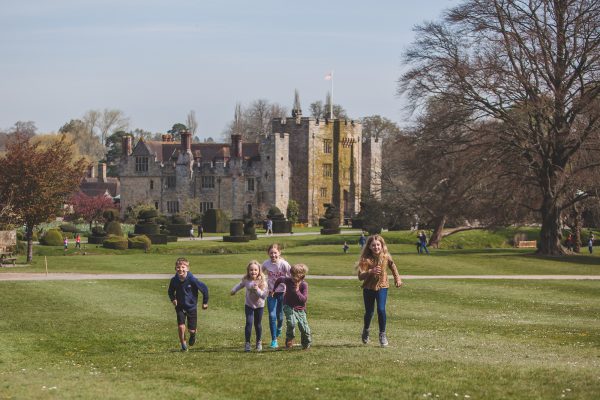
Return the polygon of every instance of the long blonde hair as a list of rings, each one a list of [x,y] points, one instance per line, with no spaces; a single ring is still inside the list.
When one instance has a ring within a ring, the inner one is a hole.
[[[255,264],[258,268],[259,273],[256,280],[258,283],[258,287],[262,290],[264,290],[266,286],[266,280],[264,275],[261,269],[261,266],[257,260],[251,260],[248,264],[246,268],[246,273],[242,279],[250,282],[254,282],[255,281],[250,275],[250,271],[249,273],[250,267]]]
[[[360,269],[362,265],[367,263],[375,266],[379,266],[382,268],[386,268],[389,261],[392,260],[391,255],[390,255],[385,241],[381,235],[375,234],[370,236],[369,236],[362,250],[359,262],[357,264],[355,268]],[[372,241],[379,241],[382,246],[382,250],[378,256],[375,256],[370,248]]]

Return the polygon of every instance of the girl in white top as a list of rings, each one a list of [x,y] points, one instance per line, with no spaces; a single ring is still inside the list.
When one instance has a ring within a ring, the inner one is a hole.
[[[261,271],[258,261],[252,260],[247,266],[247,270],[246,275],[242,278],[241,282],[232,288],[231,293],[232,296],[244,287],[246,289],[245,304],[245,314],[246,318],[245,333],[245,351],[247,352],[251,350],[250,342],[252,327],[254,324],[256,335],[256,350],[261,352],[262,348],[261,335],[262,337],[262,319],[264,308],[265,299],[268,293],[265,277]]]
[[[290,272],[291,268],[290,264],[281,257],[281,249],[279,244],[275,243],[268,248],[269,259],[265,261],[262,266],[262,270],[267,274],[268,289],[269,293],[273,292],[273,296],[267,297],[267,306],[269,314],[269,325],[272,339],[270,347],[274,349],[278,347],[277,337],[281,336],[281,331],[283,323],[283,295],[285,291],[285,285],[282,284],[275,288],[273,286],[276,280],[281,277],[291,277]]]

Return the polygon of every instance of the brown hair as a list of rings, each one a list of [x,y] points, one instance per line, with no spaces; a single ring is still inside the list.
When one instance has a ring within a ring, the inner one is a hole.
[[[368,237],[365,245],[362,250],[359,265],[365,261],[369,261],[383,268],[387,267],[387,262],[392,259],[390,255],[387,247],[385,241],[381,235],[376,234]],[[370,248],[372,241],[378,241],[382,244],[382,249],[381,253],[377,256],[375,256]]]
[[[189,262],[186,258],[182,257],[181,257],[176,260],[175,264],[176,268],[179,264],[186,264],[189,268]]]
[[[294,264],[291,268],[291,273],[292,279],[296,282],[301,282],[305,277],[308,271],[308,267],[304,264],[298,263],[300,264]]]

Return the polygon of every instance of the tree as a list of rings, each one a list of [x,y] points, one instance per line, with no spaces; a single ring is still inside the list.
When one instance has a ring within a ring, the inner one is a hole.
[[[317,119],[330,118],[330,108],[331,96],[328,92],[325,103],[321,101],[316,101],[310,104],[309,109],[310,107],[311,116]],[[334,118],[343,119],[347,119],[349,118],[345,109],[341,105],[337,104],[333,104],[332,110],[333,112]]]
[[[271,132],[271,127],[272,119],[278,117],[283,118],[287,113],[286,108],[276,103],[271,103],[265,99],[260,99],[252,101],[246,109],[240,103],[236,104],[233,121],[228,125],[223,134],[223,141],[229,141],[232,134],[237,134],[242,135],[243,142],[258,143],[260,136]]]
[[[95,196],[89,196],[82,192],[78,192],[70,198],[69,203],[73,206],[73,210],[77,217],[80,217],[89,223],[89,229],[92,230],[92,223],[98,221],[106,210],[114,208],[114,204],[111,198],[103,194]]]
[[[175,123],[172,127],[172,128],[167,132],[173,136],[173,140],[178,141],[182,140],[181,139],[181,133],[184,132],[188,131],[188,127],[185,125],[181,123]]]
[[[32,142],[29,137],[18,134],[7,142],[7,155],[0,158],[0,205],[9,204],[12,200],[16,214],[15,222],[26,225],[27,255],[27,261],[32,262],[32,239],[34,227],[41,223],[49,220],[61,211],[68,198],[78,187],[84,175],[87,164],[83,158],[73,162],[70,145],[64,135],[53,144],[44,149],[40,149],[38,144]]]
[[[513,0],[466,0],[450,10],[442,21],[418,26],[416,41],[404,56],[411,69],[400,78],[399,93],[407,95],[414,109],[418,109],[428,97],[441,95],[451,104],[459,104],[478,118],[501,122],[504,126],[498,131],[500,150],[518,155],[510,169],[520,183],[535,190],[536,196],[527,204],[539,213],[541,221],[539,252],[543,254],[562,254],[560,223],[561,214],[575,203],[594,195],[593,191],[584,190],[573,196],[572,178],[583,171],[599,167],[600,109],[596,106],[600,96],[600,83],[598,79],[600,50],[600,2],[593,0]]]
[[[106,139],[105,146],[107,150],[105,158],[107,165],[107,176],[118,176],[118,166],[122,153],[122,141],[124,137],[133,135],[124,131],[117,131],[111,135]]]
[[[197,134],[198,123],[195,115],[195,111],[193,110],[192,110],[188,113],[186,122],[190,132],[191,132],[193,138]]]
[[[108,136],[114,132],[121,131],[128,129],[129,123],[128,119],[121,110],[115,109],[104,109],[99,115],[98,127],[101,143],[105,143]]]
[[[59,133],[66,134],[68,139],[78,148],[78,152],[90,162],[96,162],[104,157],[105,148],[98,138],[89,127],[89,124],[79,119],[71,120],[59,129]]]
[[[362,133],[363,137],[368,138],[375,137],[384,140],[398,136],[401,132],[399,126],[394,122],[387,118],[377,115],[373,115],[362,118]]]

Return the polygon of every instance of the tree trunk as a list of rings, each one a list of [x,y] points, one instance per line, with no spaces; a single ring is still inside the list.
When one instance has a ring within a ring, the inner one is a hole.
[[[542,224],[540,232],[540,238],[538,246],[537,254],[544,255],[564,255],[565,252],[561,245],[560,216],[560,212],[558,208],[554,203],[554,199],[549,195],[544,195],[541,211],[542,217]]]
[[[33,245],[33,226],[27,224],[26,229],[27,250],[27,263],[31,263],[32,261]]]
[[[441,241],[444,227],[447,220],[447,215],[443,215],[437,219],[435,227],[430,239],[428,246],[435,248],[439,248],[439,245]]]
[[[580,253],[582,241],[581,243],[581,230],[582,220],[581,213],[579,207],[575,204],[573,213],[574,219],[574,223],[573,228],[574,232],[573,239],[573,248],[575,253]]]

